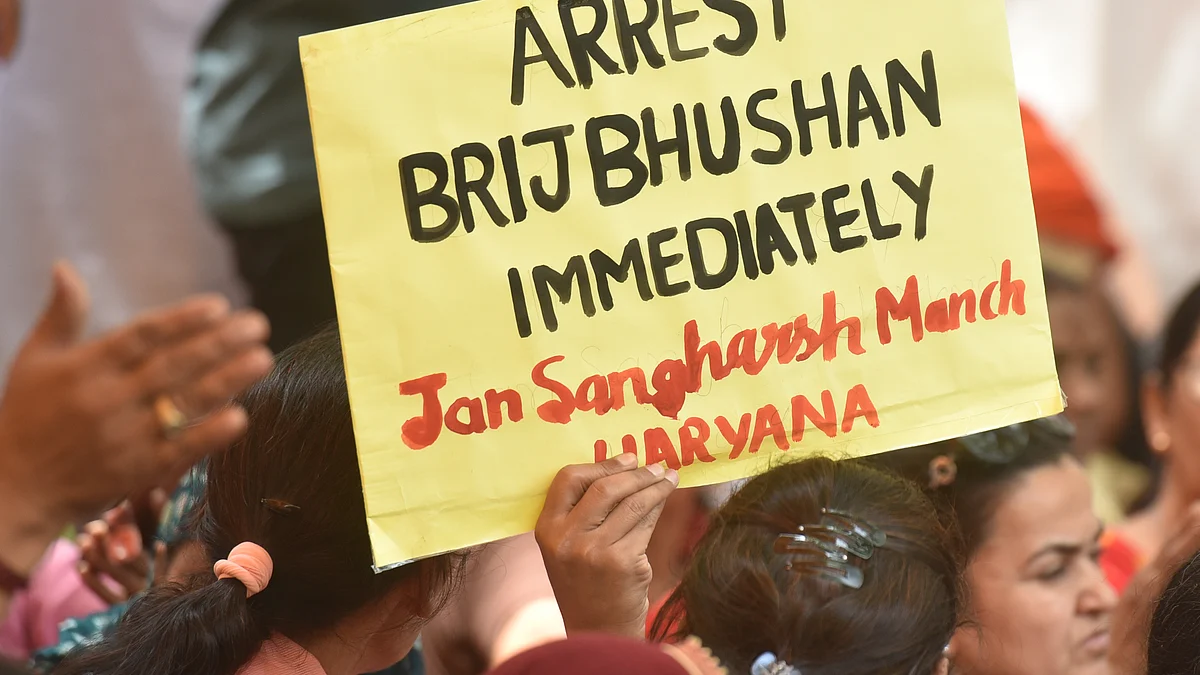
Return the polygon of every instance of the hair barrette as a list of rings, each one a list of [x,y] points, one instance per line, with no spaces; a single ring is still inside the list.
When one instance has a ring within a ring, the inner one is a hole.
[[[848,529],[835,526],[823,525],[804,525],[797,528],[798,535],[789,535],[793,537],[803,537],[820,542],[834,549],[847,552],[862,560],[870,560],[875,550],[871,543]]]
[[[843,512],[824,509],[820,525],[800,525],[795,533],[781,533],[776,537],[773,547],[774,553],[788,557],[787,569],[791,571],[806,572],[853,589],[861,588],[864,582],[863,568],[853,562],[852,557],[865,562],[871,559],[876,549],[885,545],[887,541],[886,534],[872,525]]]
[[[296,505],[288,503],[282,500],[274,499],[262,499],[260,502],[265,508],[279,515],[290,516],[300,511],[300,507]]]
[[[832,509],[825,508],[821,510],[823,515],[822,523],[835,523],[847,528],[871,544],[875,549],[885,546],[887,542],[886,533],[865,522],[856,519],[848,513]]]
[[[756,659],[752,665],[751,670],[751,675],[801,675],[800,671],[779,658],[773,653],[769,652],[765,652]]]

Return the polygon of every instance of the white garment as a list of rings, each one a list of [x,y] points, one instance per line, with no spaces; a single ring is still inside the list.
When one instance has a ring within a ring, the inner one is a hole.
[[[1195,120],[1200,118],[1200,3],[1190,0],[1139,2],[1132,0],[1008,0],[1008,5],[1018,88],[1077,153],[1115,221],[1132,238],[1169,307],[1200,278],[1200,134],[1195,133]]]
[[[44,302],[51,263],[62,257],[75,263],[90,286],[93,302],[92,329],[104,329],[124,321],[141,309],[164,304],[204,289],[240,296],[225,238],[201,213],[182,148],[180,107],[195,37],[217,0],[25,0],[21,39],[15,58],[0,78],[0,375]]]

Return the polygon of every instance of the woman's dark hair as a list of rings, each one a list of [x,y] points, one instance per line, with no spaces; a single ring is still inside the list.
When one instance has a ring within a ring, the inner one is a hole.
[[[1200,552],[1192,557],[1173,575],[1167,587],[1157,602],[1152,616],[1147,646],[1147,675],[1200,675],[1200,659],[1197,654],[1196,645],[1197,628],[1200,624]]]
[[[296,641],[327,628],[402,584],[410,589],[412,617],[430,617],[435,612],[458,566],[451,555],[434,558],[379,574],[374,572],[339,341],[335,330],[328,330],[281,353],[274,372],[240,399],[249,416],[248,434],[228,451],[210,458],[205,493],[192,522],[195,536],[213,562],[225,557],[236,544],[248,541],[261,545],[273,558],[274,570],[268,587],[248,600],[242,583],[233,579],[217,581],[210,571],[184,582],[155,588],[133,604],[110,638],[64,663],[55,673],[106,675],[233,675],[259,650],[261,643],[276,631]]]
[[[811,458],[778,466],[751,480],[715,514],[682,581],[653,625],[654,636],[661,640],[697,635],[732,672],[749,673],[754,660],[765,652],[772,652],[806,675],[925,675],[934,672],[956,627],[961,601],[959,560],[952,536],[939,520],[930,501],[910,482],[855,460],[838,462],[825,458]],[[863,572],[862,588],[851,588],[801,567],[790,568],[789,555],[774,552],[777,538],[820,523],[826,510],[837,511],[886,534],[886,543],[868,560],[851,559]]]
[[[990,535],[993,517],[1000,503],[1024,476],[1035,469],[1055,464],[1070,456],[1069,448],[1073,433],[1070,424],[1060,415],[938,443],[899,450],[872,458],[872,463],[889,469],[925,488],[947,522],[956,525],[968,560]]]
[[[1176,307],[1164,330],[1159,352],[1158,369],[1164,386],[1169,386],[1180,367],[1184,365],[1185,357],[1191,345],[1200,331],[1200,283],[1192,288]]]

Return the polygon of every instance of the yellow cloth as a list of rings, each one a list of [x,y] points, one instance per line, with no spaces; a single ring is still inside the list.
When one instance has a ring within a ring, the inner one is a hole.
[[[1104,523],[1115,523],[1124,519],[1133,503],[1141,496],[1150,485],[1151,477],[1150,473],[1145,467],[1129,461],[1111,451],[1094,453],[1085,460],[1085,465],[1093,491],[1094,510]]]

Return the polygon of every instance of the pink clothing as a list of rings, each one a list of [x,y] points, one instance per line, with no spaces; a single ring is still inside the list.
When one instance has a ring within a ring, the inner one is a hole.
[[[58,625],[66,619],[85,616],[106,609],[107,605],[85,585],[78,571],[79,555],[77,547],[67,540],[58,540],[48,551],[30,578],[29,588],[12,596],[8,615],[0,625],[0,654],[14,660],[27,660],[34,651],[58,643]]]
[[[258,653],[244,666],[238,671],[238,675],[327,675],[317,659],[303,648],[286,637],[276,634],[264,643]]]

